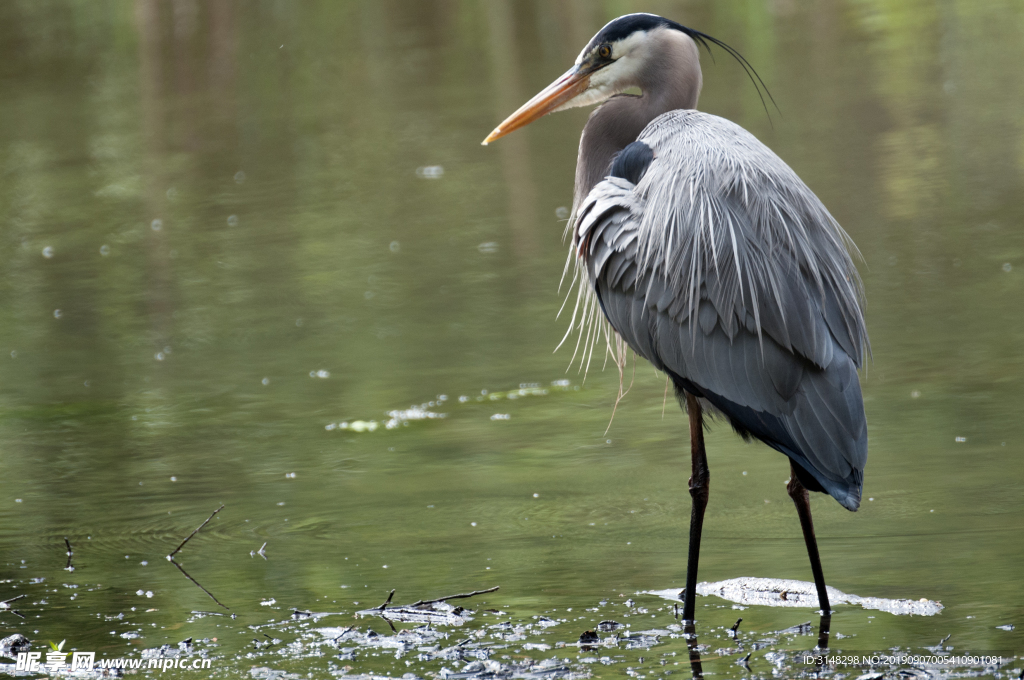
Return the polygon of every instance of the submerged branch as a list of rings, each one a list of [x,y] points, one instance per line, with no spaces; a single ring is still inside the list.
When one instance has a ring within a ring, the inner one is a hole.
[[[223,608],[230,610],[228,606],[219,601],[213,594],[204,587],[190,575],[188,573],[182,566],[172,559],[168,559],[174,566],[180,570],[182,574],[196,585],[214,601]]]

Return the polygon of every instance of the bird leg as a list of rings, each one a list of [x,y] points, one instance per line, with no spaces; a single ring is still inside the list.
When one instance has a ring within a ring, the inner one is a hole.
[[[684,633],[687,643],[690,664],[694,680],[703,680],[703,672],[699,646],[695,629],[692,619],[684,624]]]
[[[820,618],[817,648],[820,650],[828,650],[829,645],[831,614],[823,614]]]
[[[709,474],[703,436],[702,408],[695,396],[686,392],[686,407],[688,415],[691,443],[692,472],[689,482],[689,491],[692,501],[692,505],[683,619],[687,621],[694,621],[697,576],[702,525],[709,494]]]
[[[791,467],[791,478],[787,485],[787,490],[796,507],[800,521],[810,561],[813,575],[818,595],[820,610],[824,616],[829,616],[831,612],[814,531],[809,501],[809,493],[799,480],[794,462],[790,461]]]

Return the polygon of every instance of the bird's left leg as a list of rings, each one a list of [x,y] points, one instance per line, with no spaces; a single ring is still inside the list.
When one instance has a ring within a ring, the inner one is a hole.
[[[787,485],[787,491],[794,502],[798,513],[811,565],[819,600],[820,609],[823,615],[827,617],[831,612],[814,531],[809,502],[809,493],[799,480],[795,465],[791,460],[791,478]]]
[[[688,416],[691,442],[692,474],[689,481],[689,491],[692,501],[691,519],[683,619],[690,622],[694,620],[697,573],[703,520],[709,495],[709,474],[703,436],[702,408],[696,397],[686,392],[686,407]]]

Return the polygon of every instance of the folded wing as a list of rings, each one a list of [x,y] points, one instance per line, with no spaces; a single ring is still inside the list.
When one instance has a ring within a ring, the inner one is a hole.
[[[860,301],[860,281],[847,250],[847,236],[816,197],[785,163],[742,128],[722,119],[694,111],[673,111],[654,120],[625,152],[622,177],[610,176],[596,186],[575,212],[574,243],[607,318],[632,349],[672,376],[678,386],[710,401],[742,434],[756,437],[792,458],[817,484],[851,511],[858,507],[867,452],[867,431],[857,371],[868,345]]]

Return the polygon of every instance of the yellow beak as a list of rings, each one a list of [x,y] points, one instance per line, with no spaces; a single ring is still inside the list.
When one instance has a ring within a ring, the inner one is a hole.
[[[493,131],[487,137],[481,144],[485,145],[508,134],[513,131],[526,125],[555,110],[583,92],[589,87],[590,73],[581,73],[579,68],[575,66],[532,98],[506,119]]]

